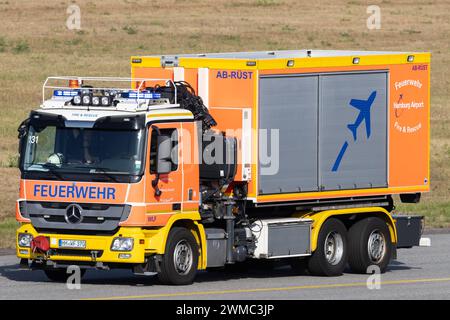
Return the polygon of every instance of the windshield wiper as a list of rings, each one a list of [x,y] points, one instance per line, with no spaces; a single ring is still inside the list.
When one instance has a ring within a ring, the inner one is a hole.
[[[102,167],[98,167],[92,166],[94,167],[86,166],[72,166],[69,168],[84,169],[88,170],[88,173],[95,174],[100,174],[106,177],[107,177],[115,182],[119,182],[118,179],[112,174],[129,174],[126,172],[115,172],[113,171],[109,168]]]
[[[111,173],[107,172],[112,170],[108,168],[99,167],[95,167],[95,168],[90,169],[93,170],[93,173],[99,173],[104,175],[111,179],[115,182],[119,182],[115,176],[114,177]],[[123,173],[119,173],[117,174],[121,174]]]
[[[62,180],[65,180],[61,174],[56,170],[54,169],[58,168],[55,164],[49,163],[48,163],[41,164],[41,166],[49,171],[46,171],[51,173],[58,178]]]

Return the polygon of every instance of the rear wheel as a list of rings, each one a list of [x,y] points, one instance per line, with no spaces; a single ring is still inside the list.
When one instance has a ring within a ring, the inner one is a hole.
[[[369,217],[355,223],[349,230],[349,265],[353,272],[367,274],[369,266],[374,265],[378,267],[383,274],[386,270],[392,254],[392,244],[389,230],[385,221],[376,217]]]
[[[192,233],[185,228],[175,227],[170,231],[167,242],[165,251],[160,266],[161,270],[158,276],[160,281],[165,284],[180,285],[184,285],[191,284],[195,277],[197,271],[199,255],[199,247]]]
[[[66,282],[68,278],[73,274],[71,273],[67,273],[67,269],[65,268],[59,268],[55,269],[45,269],[44,272],[49,280],[56,282]],[[85,275],[86,269],[80,269],[80,276],[81,278]]]
[[[342,274],[346,266],[348,253],[347,246],[347,231],[345,225],[340,220],[333,218],[329,218],[322,226],[320,230],[317,244],[317,248],[309,259],[308,262],[308,270],[312,275],[327,276],[338,276]]]

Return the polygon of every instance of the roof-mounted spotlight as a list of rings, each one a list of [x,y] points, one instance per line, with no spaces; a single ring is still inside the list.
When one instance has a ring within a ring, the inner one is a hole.
[[[360,62],[360,58],[358,57],[354,57],[352,62],[354,63],[352,64],[359,64]]]
[[[414,62],[414,55],[408,55],[407,60],[407,62],[411,62],[409,63]]]
[[[95,106],[99,106],[100,104],[100,97],[98,96],[93,96],[92,99],[92,105]]]
[[[287,67],[293,67],[295,63],[295,61],[293,60],[288,60],[287,63]]]
[[[76,105],[81,105],[82,101],[81,97],[82,96],[78,95],[74,97],[73,100],[73,104]]]
[[[109,106],[111,102],[110,97],[108,96],[105,96],[101,97],[101,105],[104,106]]]
[[[91,96],[89,95],[83,95],[82,98],[82,104],[85,106],[91,105]]]

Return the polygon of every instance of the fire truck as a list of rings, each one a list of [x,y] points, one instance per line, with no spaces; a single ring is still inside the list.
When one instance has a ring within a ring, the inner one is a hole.
[[[67,77],[49,77],[43,85],[41,105],[19,125],[20,195],[16,207],[16,217],[20,224],[17,233],[17,255],[25,268],[43,270],[51,281],[65,281],[68,266],[78,266],[82,274],[89,268],[101,269],[126,268],[140,275],[157,275],[164,284],[184,285],[192,283],[200,270],[262,260],[284,261],[297,270],[307,270],[311,275],[338,276],[348,267],[352,272],[365,273],[374,265],[383,273],[400,248],[409,248],[420,244],[424,217],[393,214],[395,207],[394,198],[406,203],[417,203],[430,186],[429,152],[430,126],[430,53],[404,52],[293,50],[288,51],[222,53],[131,57],[131,78]]]

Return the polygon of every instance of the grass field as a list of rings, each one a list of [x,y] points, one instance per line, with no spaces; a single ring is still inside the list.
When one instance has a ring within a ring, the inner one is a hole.
[[[450,112],[447,105],[450,97],[450,40],[450,2],[434,0],[424,1],[367,1],[234,0],[179,0],[157,1],[108,0],[98,1],[66,1],[34,0],[26,1],[0,0],[0,170],[0,247],[13,246],[14,208],[18,187],[18,170],[13,168],[17,160],[17,127],[31,109],[36,108],[40,102],[42,81],[50,75],[130,76],[129,59],[131,55],[150,54],[291,49],[342,49],[375,50],[432,51],[432,111],[431,174],[432,192],[424,196],[420,205],[400,205],[397,210],[427,215],[427,226],[450,227],[450,126]],[[72,3],[78,4],[81,10],[81,30],[68,30],[66,26],[67,8]],[[381,30],[368,30],[366,24],[368,4],[380,5],[381,11]]]

